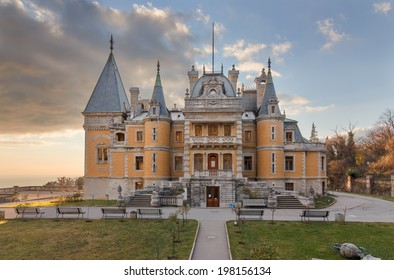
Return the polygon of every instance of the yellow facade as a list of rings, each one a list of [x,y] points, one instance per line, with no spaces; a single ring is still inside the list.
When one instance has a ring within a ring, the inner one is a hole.
[[[200,78],[196,70],[188,71],[190,88],[185,95],[185,108],[181,109],[175,106],[173,110],[168,110],[165,103],[158,66],[158,70],[151,100],[139,100],[139,88],[130,89],[130,104],[124,92],[117,87],[109,92],[108,88],[120,81],[99,81],[84,112],[85,122],[85,177],[88,193],[100,196],[117,197],[116,189],[120,186],[131,193],[137,190],[177,183],[188,189],[189,197],[198,206],[206,206],[212,203],[208,194],[220,196],[220,205],[224,206],[236,200],[241,186],[252,185],[261,189],[267,187],[286,188],[305,193],[310,186],[319,192],[326,183],[326,168],[325,149],[322,143],[311,143],[302,137],[296,121],[288,119],[280,111],[272,80],[271,71],[256,78],[256,90],[236,91],[238,70],[233,69],[229,71],[230,80],[221,73],[204,73]],[[119,78],[111,53],[104,71],[110,72],[110,77]],[[110,102],[102,102],[110,94],[115,94],[123,103],[115,106]]]

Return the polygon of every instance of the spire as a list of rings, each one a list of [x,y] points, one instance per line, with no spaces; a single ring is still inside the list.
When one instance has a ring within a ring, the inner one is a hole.
[[[123,85],[120,74],[118,70],[113,52],[113,37],[111,34],[110,47],[110,52],[109,56],[86,107],[83,113],[109,113],[124,112],[130,111],[130,104]]]
[[[268,71],[267,76],[266,83],[273,83],[271,69],[271,60],[269,56],[268,63]],[[264,69],[263,70],[264,72]]]
[[[151,100],[151,102],[154,102],[159,104],[159,115],[164,116],[168,116],[168,112],[165,101],[163,89],[161,81],[160,72],[160,63],[158,60],[157,67],[157,72],[156,79],[152,95]]]
[[[278,104],[279,103],[272,78],[271,67],[271,60],[269,57],[268,62],[268,71],[265,84],[264,86],[263,93],[262,104],[259,111],[259,115],[266,115],[274,113],[274,114],[279,115],[281,114]],[[272,108],[275,107],[274,109]]]

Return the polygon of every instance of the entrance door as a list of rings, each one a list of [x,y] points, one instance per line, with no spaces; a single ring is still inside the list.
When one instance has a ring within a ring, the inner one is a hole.
[[[208,157],[208,169],[211,177],[212,176],[217,176],[218,164],[218,155],[216,154],[209,154]]]
[[[216,186],[211,186],[207,187],[206,195],[207,207],[219,207],[220,205],[220,187]]]

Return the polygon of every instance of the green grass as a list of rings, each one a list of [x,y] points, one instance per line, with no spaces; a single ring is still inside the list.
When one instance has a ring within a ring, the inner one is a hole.
[[[322,209],[330,206],[336,202],[334,201],[336,201],[334,197],[330,195],[325,196],[317,197],[315,200],[315,208],[318,209]]]
[[[71,259],[88,260],[149,259],[166,259],[170,256],[174,256],[172,249],[172,237],[168,220],[137,220],[101,219],[87,222],[83,219],[35,220],[27,219],[23,220],[7,220],[0,222],[0,259],[17,260],[23,259],[32,260],[66,260]],[[188,259],[194,239],[198,221],[189,220],[185,222],[185,228],[182,232],[182,221],[180,225],[180,242],[175,244],[175,256],[179,259]]]
[[[343,259],[339,253],[332,251],[332,245],[335,243],[344,243],[348,242],[367,249],[370,254],[377,257],[388,260],[394,260],[394,240],[393,236],[394,228],[394,223],[363,223],[349,222],[345,223],[333,222],[321,222],[317,221],[309,222],[286,222],[276,221],[272,223],[269,221],[247,221],[235,227],[233,222],[227,223],[232,255],[234,259],[249,259],[251,249],[256,248],[264,244],[272,245],[277,248],[278,255],[278,259],[285,260],[306,260],[314,258],[326,259],[330,260]]]

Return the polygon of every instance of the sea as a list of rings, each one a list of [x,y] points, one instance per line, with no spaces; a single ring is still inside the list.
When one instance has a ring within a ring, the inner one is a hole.
[[[23,187],[24,186],[41,186],[51,181],[57,181],[57,178],[65,175],[59,176],[44,175],[42,176],[38,175],[36,176],[0,176],[0,188],[9,188],[15,186]],[[76,178],[83,175],[78,175],[80,176],[64,176],[67,177]]]

